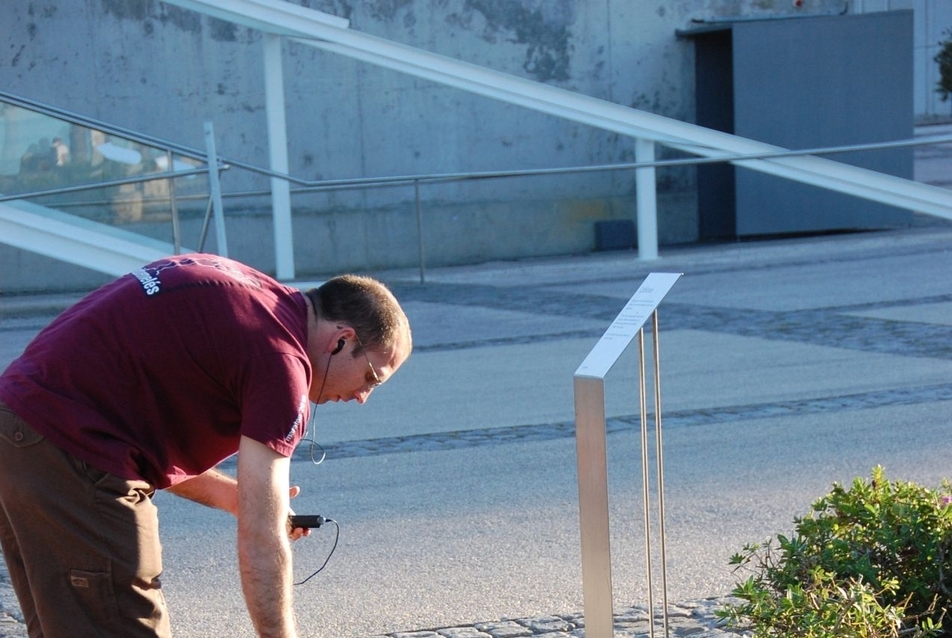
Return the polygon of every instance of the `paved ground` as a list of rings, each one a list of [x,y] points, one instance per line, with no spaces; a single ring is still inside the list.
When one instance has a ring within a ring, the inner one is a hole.
[[[710,609],[729,592],[735,579],[725,561],[743,545],[783,531],[836,481],[848,481],[882,463],[890,476],[937,486],[950,472],[949,412],[952,402],[952,227],[927,222],[907,230],[663,250],[661,260],[647,263],[622,253],[433,270],[421,287],[414,272],[383,273],[411,315],[417,351],[402,371],[364,406],[323,406],[311,427],[328,458],[316,469],[303,448],[292,469],[304,490],[296,509],[333,517],[341,523],[341,542],[326,571],[298,589],[296,607],[305,636],[430,638],[582,635],[572,373],[649,271],[685,272],[660,308],[669,586],[673,635],[716,636]],[[176,636],[251,636],[235,575],[231,522],[227,517],[160,494],[167,589]],[[613,576],[619,637],[647,634],[635,359],[628,352],[608,377],[606,399],[611,480]],[[67,298],[0,299],[0,365],[6,364]],[[334,537],[329,525],[295,548],[302,577],[320,565]],[[0,571],[0,636],[24,636],[12,597]],[[949,157],[937,151],[927,181],[942,182]]]
[[[390,280],[415,325],[417,349],[406,369],[364,406],[328,406],[314,428],[330,459],[316,471],[302,452],[295,469],[307,491],[321,496],[306,505],[343,521],[344,539],[328,570],[301,591],[302,622],[319,620],[326,636],[406,635],[405,630],[446,627],[443,636],[572,635],[581,609],[574,471],[572,372],[646,274],[654,269],[686,272],[661,308],[671,601],[681,602],[724,596],[733,584],[725,558],[743,544],[782,530],[833,482],[865,474],[879,462],[893,475],[935,485],[948,473],[947,414],[952,393],[952,231],[940,226],[899,231],[672,250],[650,265],[623,253],[434,271],[425,287],[393,273]],[[170,602],[180,622],[178,636],[212,636],[223,615],[241,612],[227,543],[216,543],[222,520],[168,497],[162,500]],[[644,607],[642,542],[636,532],[640,515],[634,430],[638,417],[633,360],[626,355],[609,377],[607,398],[613,470],[613,516],[622,522],[612,535],[620,621]],[[47,311],[29,318],[23,306],[1,324],[5,363],[47,319]],[[328,538],[318,536],[313,553],[323,556]],[[709,625],[710,615],[689,621],[696,630]],[[15,617],[8,591],[0,602]],[[200,604],[189,594],[202,591]]]

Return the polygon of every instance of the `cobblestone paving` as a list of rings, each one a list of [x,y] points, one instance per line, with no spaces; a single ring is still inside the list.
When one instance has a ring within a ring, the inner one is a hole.
[[[667,618],[663,618],[661,612],[656,610],[652,627],[647,607],[634,607],[614,614],[613,633],[615,638],[642,638],[650,636],[664,637],[667,622],[667,635],[677,638],[733,638],[742,633],[724,628],[715,616],[714,611],[730,599],[705,599],[668,606]],[[584,638],[584,618],[582,614],[505,619],[466,626],[384,634],[367,638],[521,638],[525,637],[548,638]]]
[[[676,638],[737,638],[742,632],[724,627],[714,614],[715,610],[730,602],[729,598],[713,598],[668,605],[667,619],[656,609],[653,626],[649,626],[649,615],[646,607],[634,607],[614,613],[614,638],[646,638],[650,636],[664,637],[667,622],[667,635]],[[501,619],[464,626],[439,628],[383,634],[367,638],[584,638],[584,616],[580,614]],[[27,638],[27,632],[18,611],[0,612],[0,638]],[[0,565],[0,585],[9,592],[5,569]],[[3,601],[4,593],[0,598],[0,606],[5,605],[11,610],[10,601]]]
[[[0,559],[0,638],[27,638],[26,626],[22,623],[23,619],[10,582],[6,564]]]
[[[856,394],[795,401],[788,401],[664,413],[664,427],[696,426],[791,415],[800,415],[891,406],[952,401],[952,384],[938,384],[909,389],[894,389]],[[517,441],[542,441],[575,436],[575,421],[554,423],[479,429],[351,441],[322,445],[328,459],[354,458],[396,453],[453,450],[478,446],[501,445]],[[605,425],[608,434],[640,426],[640,414],[609,418]],[[294,461],[312,461],[312,451],[303,446],[296,453]],[[648,420],[653,422],[654,415],[649,413]]]
[[[663,309],[664,330],[692,329],[773,340],[793,341],[872,352],[947,358],[952,354],[952,333],[947,326],[912,322],[894,321],[858,316],[852,313],[909,305],[910,300],[899,302],[872,303],[801,311],[768,311],[695,305],[666,302]],[[424,287],[392,286],[401,299],[465,306],[477,306],[536,314],[598,320],[607,324],[615,318],[622,305],[617,298],[597,295],[553,293],[545,287],[509,289],[486,286],[430,285]],[[495,338],[415,346],[416,351],[439,351],[498,345],[507,345],[573,338],[600,337],[603,331],[575,331],[506,338]],[[952,295],[940,295],[915,299],[916,306],[952,302]]]

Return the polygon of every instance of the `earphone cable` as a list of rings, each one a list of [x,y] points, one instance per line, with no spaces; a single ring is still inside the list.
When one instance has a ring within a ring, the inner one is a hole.
[[[315,465],[320,465],[326,458],[326,449],[316,441],[315,436],[316,425],[314,424],[315,418],[315,410],[312,408],[309,420],[308,435],[304,440],[311,444],[308,451],[311,462]],[[333,357],[329,357],[318,395],[318,399],[320,399],[328,377],[330,365]],[[320,458],[315,461],[314,447],[320,448]]]
[[[303,585],[319,573],[324,570],[337,547],[340,534],[340,526],[335,520],[327,518],[329,519],[325,519],[325,523],[333,523],[335,527],[335,537],[331,549],[323,563],[319,568],[301,581],[293,583],[296,586]]]

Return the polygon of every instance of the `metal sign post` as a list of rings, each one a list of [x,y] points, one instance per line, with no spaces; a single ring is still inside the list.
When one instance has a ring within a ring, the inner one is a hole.
[[[585,359],[574,375],[580,526],[582,554],[583,601],[587,638],[611,638],[613,634],[613,597],[611,575],[604,386],[605,376],[634,338],[638,336],[640,368],[639,381],[641,416],[641,438],[644,490],[644,511],[650,636],[654,637],[652,558],[648,493],[648,475],[647,398],[644,345],[644,325],[651,317],[654,340],[654,391],[661,548],[664,633],[668,634],[667,611],[667,590],[664,539],[663,464],[661,445],[660,370],[657,307],[679,278],[681,273],[653,273],[648,276]]]

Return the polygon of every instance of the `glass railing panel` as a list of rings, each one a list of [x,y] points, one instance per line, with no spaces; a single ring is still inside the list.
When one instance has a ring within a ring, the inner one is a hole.
[[[204,167],[202,161],[15,105],[0,101],[0,195],[22,195],[30,202],[95,221],[120,227],[168,242],[173,242],[171,218],[174,211],[186,218],[204,215],[208,193],[208,179],[204,174],[175,178],[148,179],[151,175],[160,176],[170,171],[188,170]]]

